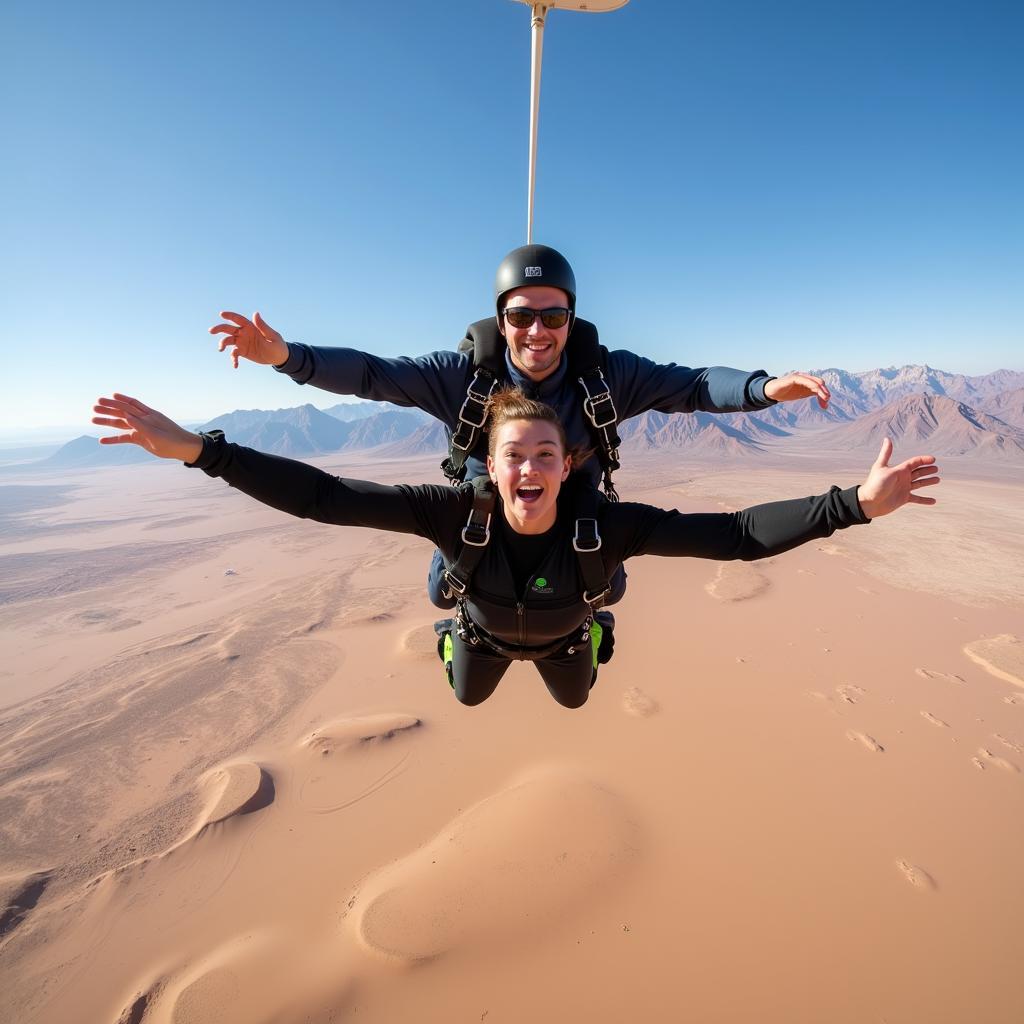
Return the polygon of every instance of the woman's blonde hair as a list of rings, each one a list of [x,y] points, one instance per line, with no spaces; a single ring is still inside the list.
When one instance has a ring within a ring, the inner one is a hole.
[[[557,432],[563,452],[571,458],[571,464],[574,469],[581,465],[591,453],[589,450],[574,449],[569,446],[564,426],[556,411],[550,406],[542,402],[528,398],[519,388],[508,388],[494,393],[488,401],[488,448],[491,458],[495,457],[498,429],[507,422],[520,420],[550,422]]]

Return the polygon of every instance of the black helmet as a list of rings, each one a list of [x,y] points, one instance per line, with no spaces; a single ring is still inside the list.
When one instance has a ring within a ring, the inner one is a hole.
[[[495,297],[497,313],[500,321],[503,295],[516,288],[541,285],[559,288],[567,293],[571,317],[575,313],[576,291],[575,278],[570,264],[557,250],[544,245],[532,244],[517,248],[507,254],[498,267],[495,280]]]

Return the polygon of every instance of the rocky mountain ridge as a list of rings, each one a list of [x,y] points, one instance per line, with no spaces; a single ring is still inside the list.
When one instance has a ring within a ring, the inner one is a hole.
[[[895,440],[924,444],[936,455],[978,455],[1024,460],[1024,372],[1005,370],[974,377],[937,370],[924,364],[853,373],[832,367],[816,372],[828,382],[834,398],[826,411],[813,400],[778,405],[757,413],[667,415],[653,410],[619,425],[623,452],[683,449],[698,455],[756,456],[770,448],[783,451],[798,437],[824,451],[876,447],[885,432]],[[231,441],[274,454],[300,458],[337,452],[376,449],[383,459],[445,453],[447,444],[444,426],[421,411],[375,402],[342,403],[322,411],[310,404],[275,410],[239,410],[216,417],[198,429],[222,429]],[[20,468],[59,469],[148,461],[152,456],[134,446],[101,446],[85,435],[70,442],[49,457]]]

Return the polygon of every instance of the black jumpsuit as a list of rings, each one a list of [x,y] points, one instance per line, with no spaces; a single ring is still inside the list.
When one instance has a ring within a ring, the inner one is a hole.
[[[491,540],[473,574],[466,600],[468,615],[484,632],[533,660],[553,697],[565,707],[578,707],[586,701],[592,679],[591,645],[573,643],[591,610],[583,599],[584,587],[571,541],[574,524],[571,493],[564,489],[559,498],[557,522],[541,539],[516,534],[505,520],[499,497],[491,525]],[[367,527],[421,536],[435,543],[448,566],[456,561],[472,503],[472,485],[385,485],[336,477],[308,465],[228,443],[218,431],[204,436],[203,452],[193,465],[270,506],[296,516],[332,524]],[[733,513],[684,514],[641,504],[601,502],[598,515],[602,557],[608,579],[625,559],[642,554],[750,560],[771,556],[854,524],[867,522],[856,496],[856,487],[844,490],[834,487],[823,495],[761,505]],[[481,644],[472,648],[456,636],[453,667],[456,696],[465,704],[479,704],[494,692],[511,659]],[[530,649],[544,649],[561,640],[566,642],[556,653],[539,659],[530,658]]]

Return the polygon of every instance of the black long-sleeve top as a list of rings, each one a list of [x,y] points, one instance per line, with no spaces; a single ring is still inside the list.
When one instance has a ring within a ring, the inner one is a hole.
[[[268,505],[295,516],[337,525],[360,526],[425,537],[438,547],[449,566],[456,561],[472,503],[472,485],[387,485],[336,477],[314,467],[226,442],[219,433],[204,435],[203,452],[193,465]],[[687,556],[718,560],[752,560],[774,555],[847,527],[869,521],[862,512],[854,487],[844,490],[834,487],[822,495],[760,505],[732,513],[687,514],[638,503],[600,502],[598,516],[602,555],[608,579],[622,561],[638,555]],[[571,540],[574,524],[571,490],[559,495],[557,522],[547,534],[547,552],[523,586],[516,587],[514,568],[526,558],[537,561],[537,538],[519,535],[506,523],[499,498],[491,526],[491,540],[473,575],[467,599],[470,613],[475,622],[507,644],[537,648],[571,634],[590,612],[582,597],[584,588]]]

